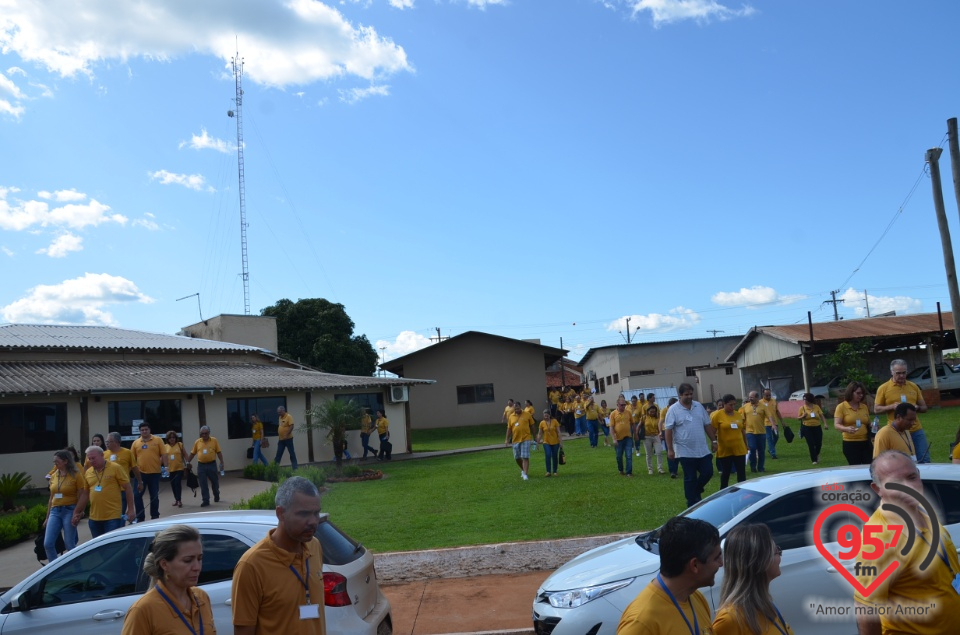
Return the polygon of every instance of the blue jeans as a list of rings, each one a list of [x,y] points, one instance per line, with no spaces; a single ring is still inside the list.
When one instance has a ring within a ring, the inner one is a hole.
[[[684,491],[688,508],[701,500],[701,495],[713,475],[713,454],[708,454],[698,458],[679,458],[680,464],[683,470]]]
[[[591,447],[597,447],[599,434],[599,424],[598,420],[587,420],[586,423],[587,423],[589,438],[589,443]]]
[[[363,450],[363,458],[367,458],[368,452],[376,457],[378,451],[368,444],[372,433],[362,433],[361,431],[360,437]]]
[[[171,491],[176,502],[181,502],[182,486],[182,481],[184,470],[170,471],[170,483]]]
[[[751,472],[759,471],[764,472],[765,456],[764,448],[766,437],[766,433],[760,434],[749,433],[746,435],[749,452],[749,461]]]
[[[778,438],[778,434],[774,433],[774,428],[771,426],[767,426],[765,430],[765,434],[767,443],[767,448],[772,458],[777,458],[776,451],[776,445]]]
[[[632,437],[626,437],[618,440],[616,444],[616,459],[619,473],[623,474],[624,472],[623,462],[624,454],[626,455],[626,474],[632,474],[633,445],[633,441]]]
[[[552,445],[544,443],[543,446],[546,468],[546,472],[549,474],[553,473],[553,474],[557,473],[560,445],[558,444]]]
[[[585,416],[583,417],[575,417],[575,432],[578,436],[586,433],[586,420]]]
[[[116,518],[118,519],[103,520],[99,521],[91,519],[88,519],[88,525],[92,538],[94,538],[124,526],[125,518]]]
[[[280,463],[283,455],[284,449],[287,449],[289,453],[292,468],[296,471],[298,464],[294,446],[293,439],[278,440],[277,451],[274,462],[278,464]]]
[[[131,472],[130,479],[130,484],[133,491],[133,496],[135,507],[137,522],[142,522],[145,518],[142,495],[139,491],[137,484],[138,483]],[[125,492],[121,491],[120,495],[121,499],[121,515],[124,520],[127,513],[127,500]]]
[[[58,556],[56,549],[56,543],[62,529],[64,539],[65,550],[68,551],[76,546],[78,542],[78,532],[71,521],[76,505],[52,506],[47,522],[44,540],[44,545],[48,562],[53,562]]]
[[[258,461],[264,465],[268,465],[268,462],[262,452],[261,440],[253,440],[253,464],[257,464]]]
[[[927,440],[925,432],[922,428],[916,431],[911,433],[911,436],[917,457],[918,463],[930,463],[929,448],[929,444]]]
[[[145,486],[144,492],[149,493],[150,499],[150,519],[156,519],[160,517],[159,506],[159,489],[161,473],[141,473],[141,477]],[[134,496],[140,502],[137,504],[138,512],[138,520],[143,521],[143,493],[135,491]]]
[[[669,459],[667,451],[667,445],[665,440],[661,439],[661,444],[662,450],[664,455],[667,455],[667,460],[668,470],[671,475],[676,476],[678,472],[679,466],[679,459]]]

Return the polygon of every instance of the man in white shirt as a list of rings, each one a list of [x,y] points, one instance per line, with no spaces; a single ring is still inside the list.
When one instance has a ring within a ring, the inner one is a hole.
[[[667,449],[669,459],[679,459],[684,475],[684,492],[689,507],[701,500],[701,495],[713,475],[713,454],[717,449],[716,432],[712,426],[706,409],[698,402],[693,400],[694,389],[691,384],[683,383],[678,386],[679,402],[670,407],[667,413],[664,426]],[[711,445],[707,445],[706,437],[710,437]]]

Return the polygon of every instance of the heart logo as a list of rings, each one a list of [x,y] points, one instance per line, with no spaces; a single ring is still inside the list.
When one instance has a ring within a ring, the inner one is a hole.
[[[836,557],[827,550],[823,543],[821,535],[822,525],[828,517],[835,513],[844,511],[854,514],[864,523],[869,520],[869,516],[856,506],[849,504],[836,504],[827,508],[817,517],[814,527],[814,541],[817,549],[826,560],[831,563],[844,578],[865,598],[869,597],[877,587],[881,584],[898,568],[900,563],[896,560],[891,561],[885,569],[877,575],[873,582],[865,587],[860,582]]]

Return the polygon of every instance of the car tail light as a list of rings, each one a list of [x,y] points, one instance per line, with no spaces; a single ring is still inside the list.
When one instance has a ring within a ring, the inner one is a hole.
[[[347,580],[343,575],[333,572],[323,573],[324,597],[324,605],[332,607],[338,607],[349,606],[351,603],[347,590]]]

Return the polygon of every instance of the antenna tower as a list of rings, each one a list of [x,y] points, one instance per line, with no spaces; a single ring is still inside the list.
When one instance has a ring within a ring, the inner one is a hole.
[[[245,205],[244,145],[243,140],[242,111],[242,97],[243,93],[242,86],[243,60],[237,52],[232,62],[235,78],[236,98],[235,96],[236,111],[228,111],[228,116],[235,116],[237,125],[237,141],[238,163],[240,222],[241,238],[242,274],[244,300],[244,315],[250,315],[249,277],[248,264],[247,227]]]

